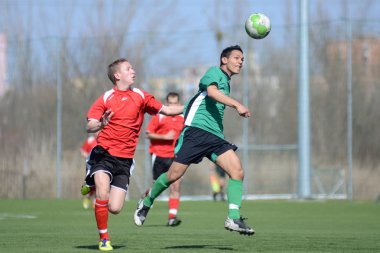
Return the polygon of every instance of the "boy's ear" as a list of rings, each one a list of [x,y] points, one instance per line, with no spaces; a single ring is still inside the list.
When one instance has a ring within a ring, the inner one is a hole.
[[[115,72],[114,75],[114,77],[116,80],[120,80],[120,77],[119,72]]]

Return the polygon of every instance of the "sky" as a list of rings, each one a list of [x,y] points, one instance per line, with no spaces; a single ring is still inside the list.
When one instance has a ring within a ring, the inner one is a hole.
[[[121,0],[0,0],[0,32],[7,30],[12,16],[14,22],[20,22],[25,28],[25,32],[30,40],[48,37],[59,37],[64,36],[76,39],[84,37],[115,36],[115,27],[127,26],[131,34],[154,32],[169,36],[178,35],[173,37],[170,47],[178,49],[191,46],[200,57],[200,62],[208,64],[210,58],[217,59],[218,51],[212,27],[217,25],[224,31],[244,30],[244,22],[251,13],[260,12],[266,14],[271,20],[272,30],[267,39],[262,41],[254,41],[257,47],[263,47],[266,43],[277,44],[283,47],[287,39],[287,33],[298,24],[298,6],[301,0],[172,0],[172,5],[167,4],[169,0],[135,0],[129,1]],[[309,21],[312,25],[328,21],[333,23],[341,21],[345,15],[341,8],[345,2],[348,6],[349,15],[352,20],[376,20],[380,22],[378,15],[380,11],[380,0],[309,0]],[[138,4],[138,8],[133,13],[136,18],[129,23],[120,24],[120,20],[127,20],[126,16],[120,19],[120,15],[128,16],[130,9],[130,3]],[[161,23],[152,20],[146,22],[154,13],[160,15],[173,22]],[[238,44],[234,37],[224,40],[226,45]],[[98,31],[89,31],[89,24],[99,25]],[[97,11],[100,7],[103,13],[102,18],[97,20]],[[8,37],[10,41],[14,35],[12,30],[8,30]],[[198,50],[205,45],[205,54]],[[291,28],[285,23],[285,19],[289,20]],[[318,11],[318,6],[322,6],[322,10]],[[215,3],[221,6],[218,10]],[[206,47],[204,41],[208,41]]]
[[[108,23],[111,25],[114,21],[111,14],[114,8],[128,8],[128,1],[118,0],[99,1],[91,0],[0,0],[0,8],[4,10],[11,11],[16,8],[20,15],[20,22],[34,22],[37,27],[45,24],[39,20],[42,11],[49,22],[54,22],[59,29],[48,29],[44,30],[35,36],[58,36],[66,30],[62,28],[66,25],[68,14],[72,18],[77,28],[77,32],[81,31],[86,23],[84,19],[86,14],[96,11],[97,3],[102,5],[105,11],[110,13]],[[286,9],[290,8],[292,14],[293,22],[297,23],[298,6],[299,0],[175,0],[176,9],[175,13],[169,13],[174,17],[180,17],[193,20],[179,29],[182,31],[192,31],[205,29],[210,24],[210,20],[206,17],[207,13],[216,13],[214,6],[216,1],[223,5],[220,11],[221,15],[219,22],[223,23],[222,19],[227,15],[234,15],[228,12],[238,5],[247,5],[242,7],[243,11],[240,15],[244,17],[248,17],[250,13],[261,12],[270,17],[273,28],[283,26],[283,21]],[[341,19],[344,15],[340,10],[343,2],[348,4],[350,15],[353,19],[378,19],[378,14],[380,11],[380,1],[372,0],[308,0],[309,5],[310,15],[314,14],[318,4],[323,5],[330,18],[337,20]],[[140,6],[138,12],[141,17],[148,16],[164,3],[164,0],[135,0],[132,2],[138,2]],[[148,27],[150,26],[139,27],[137,22],[135,27],[136,31],[153,30],[165,31],[165,27]],[[2,24],[0,28],[5,28],[7,21],[4,15],[1,19]],[[30,21],[29,12],[32,9],[34,13],[34,18]],[[73,33],[73,36],[81,35]],[[366,7],[369,2],[370,8]]]

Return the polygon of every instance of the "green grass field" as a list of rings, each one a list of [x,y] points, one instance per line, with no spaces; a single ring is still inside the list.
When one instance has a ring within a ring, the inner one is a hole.
[[[247,223],[256,229],[256,235],[249,237],[228,231],[223,228],[227,204],[222,202],[198,201],[181,202],[180,215],[184,222],[178,227],[166,227],[167,215],[167,202],[156,202],[143,227],[135,227],[132,218],[136,203],[135,201],[128,201],[120,215],[110,215],[109,228],[112,243],[115,249],[113,252],[177,252],[182,253],[205,252],[380,252],[380,204],[365,202],[331,201],[243,201],[242,214],[248,218]],[[98,235],[92,210],[82,210],[81,200],[0,200],[0,252],[97,252]]]

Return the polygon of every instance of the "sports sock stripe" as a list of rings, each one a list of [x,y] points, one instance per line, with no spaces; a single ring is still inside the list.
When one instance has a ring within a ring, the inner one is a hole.
[[[239,206],[235,204],[231,204],[230,202],[229,207],[229,209],[239,209]]]

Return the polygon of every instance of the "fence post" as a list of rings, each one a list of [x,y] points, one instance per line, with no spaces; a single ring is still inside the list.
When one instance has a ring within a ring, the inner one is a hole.
[[[351,200],[353,199],[353,194],[352,163],[352,34],[351,21],[346,17],[345,24],[346,22],[346,39],[347,51],[346,49],[347,65],[347,145],[348,179],[348,187],[347,191],[348,199]]]
[[[310,198],[311,194],[310,175],[310,158],[311,154],[310,149],[310,120],[309,83],[308,40],[308,0],[299,0],[299,7],[300,11],[299,16],[300,20],[299,47],[300,48],[299,55],[299,67],[298,90],[298,159],[299,163],[298,178],[298,196],[301,198]]]
[[[56,150],[57,148],[56,155],[56,182],[57,186],[56,191],[56,198],[59,199],[61,198],[61,187],[62,183],[61,172],[62,147],[62,92],[61,69],[61,63],[60,65],[61,57],[61,48],[60,39],[61,38],[57,37],[56,42],[56,87],[57,91],[56,95],[57,99],[57,105],[56,109],[57,119],[56,125],[57,123],[56,144]]]

